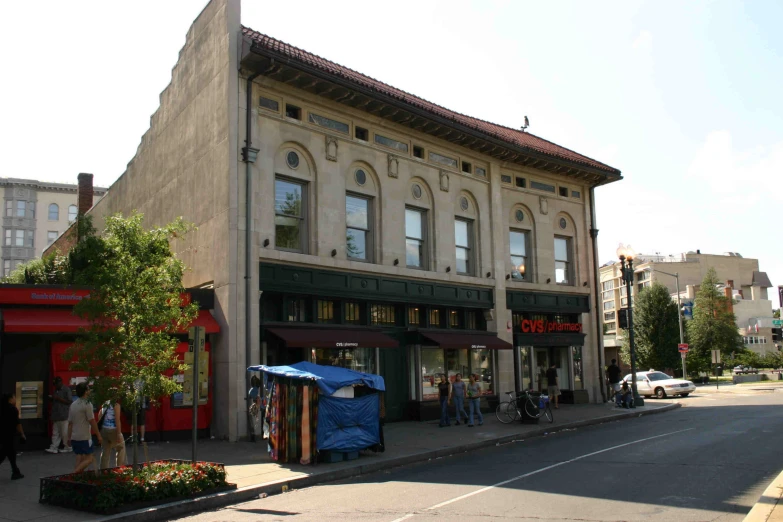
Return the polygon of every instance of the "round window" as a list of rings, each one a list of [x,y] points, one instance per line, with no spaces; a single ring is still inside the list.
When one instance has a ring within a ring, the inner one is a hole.
[[[524,219],[524,213],[521,209],[517,209],[515,213],[515,218],[518,222],[522,222]]]
[[[467,198],[463,196],[460,200],[460,207],[463,211],[467,211],[469,207],[469,203]]]
[[[297,153],[293,151],[289,151],[286,157],[286,161],[289,167],[293,169],[296,169],[299,165],[299,157]]]
[[[422,196],[422,189],[420,185],[416,184],[415,183],[412,187],[412,194],[415,199],[420,199]]]
[[[355,172],[355,179],[358,185],[363,186],[366,182],[367,179],[366,174],[363,170],[360,169]]]
[[[560,218],[559,223],[560,228],[562,229],[566,229],[567,227],[567,222],[565,218]]]

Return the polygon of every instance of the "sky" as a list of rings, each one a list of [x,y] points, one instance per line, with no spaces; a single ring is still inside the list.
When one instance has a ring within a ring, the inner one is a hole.
[[[514,0],[358,2],[243,0],[243,24],[459,112],[516,128],[529,116],[530,132],[622,170],[624,180],[596,189],[601,263],[613,260],[618,243],[631,244],[638,253],[669,255],[699,249],[704,253],[736,252],[757,259],[775,286],[783,283],[783,243],[780,232],[783,197],[783,62],[783,2],[773,0],[735,1],[606,1],[598,2]],[[75,183],[78,172],[94,173],[96,186],[110,186],[131,160],[169,79],[189,26],[206,3],[202,0],[136,0],[132,2],[30,0],[5,4],[0,22],[0,57],[4,73],[0,85],[2,107],[0,176]]]

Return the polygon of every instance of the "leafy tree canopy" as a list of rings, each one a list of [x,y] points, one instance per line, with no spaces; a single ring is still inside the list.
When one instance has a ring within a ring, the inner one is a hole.
[[[729,309],[730,298],[726,297],[717,287],[720,282],[714,269],[710,268],[705,275],[696,296],[693,311],[693,319],[689,321],[687,330],[690,348],[686,361],[690,370],[697,371],[708,371],[711,366],[711,350],[720,350],[724,366],[732,353],[740,353],[744,351],[741,337],[735,323],[736,319],[734,313]]]
[[[681,358],[677,347],[680,341],[677,303],[672,299],[666,287],[656,282],[651,286],[645,288],[635,296],[633,312],[633,323],[635,342],[635,349],[637,360],[637,370],[652,368],[661,370],[678,368],[681,364]],[[628,336],[624,337],[623,344],[623,353],[629,353]]]

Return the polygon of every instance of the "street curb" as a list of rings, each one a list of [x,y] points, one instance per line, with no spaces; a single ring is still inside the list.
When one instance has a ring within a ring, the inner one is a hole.
[[[680,408],[682,404],[675,403],[652,410],[623,412],[546,428],[469,443],[366,464],[358,464],[354,466],[316,474],[284,479],[267,483],[248,486],[236,490],[218,493],[194,499],[179,501],[154,507],[127,512],[99,519],[108,522],[155,522],[198,512],[216,509],[228,505],[254,500],[263,495],[269,496],[295,489],[301,489],[324,483],[337,481],[388,469],[504,444],[524,439],[538,437],[554,432],[666,412]]]
[[[773,512],[777,508],[783,494],[783,471],[770,483],[752,509],[744,519],[744,522],[765,522],[769,519]]]

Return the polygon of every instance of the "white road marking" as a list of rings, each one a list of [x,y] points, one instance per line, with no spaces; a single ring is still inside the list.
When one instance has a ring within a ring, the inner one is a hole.
[[[689,429],[680,430],[638,440],[618,445],[583,455],[569,460],[556,463],[515,477],[448,500],[424,509],[423,511],[431,511],[462,500],[531,476],[555,468],[568,464],[593,456],[618,449],[623,447],[693,430],[694,428],[687,428]],[[394,520],[391,522],[402,522],[414,517],[417,513],[409,513],[402,517]]]

